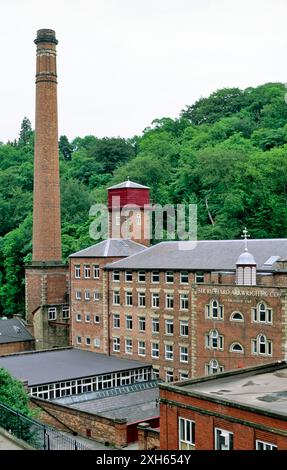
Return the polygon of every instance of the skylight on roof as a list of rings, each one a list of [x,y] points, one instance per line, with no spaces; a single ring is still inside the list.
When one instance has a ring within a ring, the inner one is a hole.
[[[277,261],[280,259],[280,256],[273,256],[269,257],[264,263],[264,266],[271,266]]]

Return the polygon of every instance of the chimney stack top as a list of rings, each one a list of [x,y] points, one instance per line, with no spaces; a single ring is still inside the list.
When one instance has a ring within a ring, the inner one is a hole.
[[[58,44],[58,40],[57,40],[55,35],[55,31],[50,29],[41,29],[37,31],[37,37],[34,41],[35,44],[46,42],[51,43]]]

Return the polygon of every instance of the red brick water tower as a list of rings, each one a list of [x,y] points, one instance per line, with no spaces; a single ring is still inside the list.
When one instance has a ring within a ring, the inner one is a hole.
[[[129,238],[141,244],[148,246],[150,245],[150,206],[149,187],[128,180],[124,182],[108,188],[109,231],[109,238]]]

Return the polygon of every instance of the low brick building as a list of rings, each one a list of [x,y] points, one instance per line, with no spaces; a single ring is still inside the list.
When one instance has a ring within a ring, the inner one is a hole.
[[[62,348],[46,351],[37,351],[30,353],[22,353],[4,357],[0,357],[0,367],[6,368],[15,378],[26,382],[31,396],[49,400],[103,390],[116,388],[121,386],[137,384],[151,381],[153,378],[151,365],[135,361],[112,357],[71,348]]]
[[[287,361],[278,362],[229,372],[214,376],[200,378],[172,384],[160,384],[160,449],[166,450],[287,450],[287,416],[286,401],[287,379]]]
[[[138,439],[138,424],[142,422],[148,422],[151,426],[158,427],[159,423],[158,388],[153,376],[151,365],[139,362],[71,348],[63,348],[54,350],[17,354],[0,358],[0,366],[6,369],[15,377],[25,382],[30,394],[32,406],[39,408],[42,421],[58,428],[71,431],[111,445],[124,446]]]
[[[0,356],[16,353],[24,351],[30,351],[35,349],[35,340],[24,324],[20,319],[16,318],[10,318],[2,317],[0,320]]]

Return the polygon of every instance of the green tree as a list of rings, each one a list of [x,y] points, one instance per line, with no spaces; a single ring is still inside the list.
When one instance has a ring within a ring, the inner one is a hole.
[[[21,124],[21,128],[18,141],[18,145],[21,146],[25,146],[25,145],[33,143],[33,133],[30,120],[26,117],[25,116]]]
[[[32,416],[32,412],[29,408],[29,397],[27,391],[26,391],[22,382],[12,377],[10,373],[4,368],[0,368],[0,403],[6,405],[23,414],[27,416]],[[0,320],[1,322],[6,320]]]
[[[98,140],[94,146],[88,151],[88,156],[92,157],[97,161],[101,168],[101,173],[111,173],[119,166],[123,163],[130,160],[135,156],[135,152],[133,147],[131,143],[125,139],[119,138],[104,138]]]
[[[25,310],[25,296],[24,281],[25,277],[24,266],[24,258],[31,252],[32,238],[32,218],[30,214],[17,228],[11,231],[4,236],[0,245],[1,251],[0,260],[3,259],[3,265],[1,266],[2,276],[0,287],[0,307],[3,313],[8,316],[15,314],[23,314]]]
[[[187,106],[186,109],[181,112],[181,116],[187,119],[192,123],[196,125],[207,124],[212,124],[221,118],[229,116],[238,112],[243,108],[246,103],[245,95],[243,91],[238,88],[224,88],[213,93],[207,98],[200,98],[197,102],[190,106]]]
[[[71,160],[72,153],[73,151],[73,147],[71,143],[70,143],[68,139],[65,135],[61,135],[59,141],[59,149],[60,153],[63,157],[63,158],[67,160]]]

